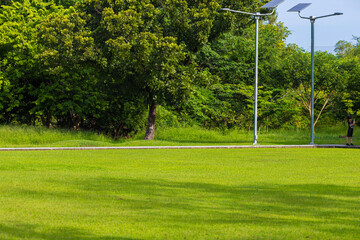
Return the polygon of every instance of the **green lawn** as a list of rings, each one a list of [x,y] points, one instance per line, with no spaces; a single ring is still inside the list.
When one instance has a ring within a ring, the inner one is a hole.
[[[360,239],[360,160],[358,150],[348,149],[214,149],[210,150],[123,150],[79,151],[0,152],[0,239],[5,240],[15,239],[48,240],[86,240],[175,239],[342,239]]]

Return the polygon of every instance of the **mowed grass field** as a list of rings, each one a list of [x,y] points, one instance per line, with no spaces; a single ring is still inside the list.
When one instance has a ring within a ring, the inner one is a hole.
[[[48,240],[91,240],[184,239],[360,239],[360,162],[359,151],[354,149],[220,149],[182,150],[121,150],[0,152],[0,239],[5,240],[15,239]]]

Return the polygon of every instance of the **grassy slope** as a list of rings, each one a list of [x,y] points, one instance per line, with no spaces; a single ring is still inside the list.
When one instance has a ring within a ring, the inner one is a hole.
[[[156,129],[156,141],[146,141],[142,140],[143,136],[142,134],[137,135],[134,139],[115,141],[105,136],[89,132],[79,131],[80,132],[32,127],[0,126],[0,147],[32,147],[36,146],[69,147],[94,146],[123,146],[180,145],[251,145],[253,142],[253,132],[239,131],[235,130],[226,132],[204,130],[199,128],[176,128]],[[310,131],[280,130],[259,134],[259,144],[308,144],[310,141]],[[344,143],[346,139],[340,139],[339,136],[344,134],[344,129],[340,128],[336,128],[317,132],[315,142],[319,144],[327,144]]]
[[[93,151],[17,152],[1,152],[0,157],[0,239],[62,240],[87,239],[97,240],[154,239],[344,239],[348,240],[360,238],[360,228],[358,220],[360,216],[360,165],[357,150],[327,149],[252,149],[236,150],[147,150]]]

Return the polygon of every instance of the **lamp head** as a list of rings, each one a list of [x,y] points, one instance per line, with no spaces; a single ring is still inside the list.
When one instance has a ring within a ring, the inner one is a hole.
[[[275,8],[280,4],[286,0],[273,0],[269,2],[261,7],[262,8],[268,8],[272,9]]]
[[[299,12],[299,13],[304,9],[311,5],[311,3],[300,3],[288,10],[288,12]]]

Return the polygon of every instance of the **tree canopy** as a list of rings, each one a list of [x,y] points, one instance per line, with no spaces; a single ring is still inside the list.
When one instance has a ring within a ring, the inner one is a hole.
[[[219,11],[222,6],[252,12],[257,11],[263,2],[259,0],[236,1],[232,0],[200,0],[196,1],[180,0],[60,0],[53,1],[39,0],[2,1],[0,8],[0,122],[4,124],[25,124],[52,127],[56,126],[77,129],[83,128],[107,133],[116,138],[130,136],[139,131],[146,132],[145,139],[154,139],[156,116],[159,112],[159,122],[169,124],[193,124],[211,128],[252,128],[254,57],[254,20],[245,15]],[[260,19],[259,66],[259,127],[267,130],[272,128],[309,126],[310,94],[310,54],[295,45],[286,45],[285,41],[290,32],[274,15]],[[317,52],[315,57],[316,85],[316,124],[332,124],[343,120],[348,113],[360,116],[359,84],[360,62],[360,37],[354,37],[355,43],[339,41],[334,50],[336,55],[326,52]]]

